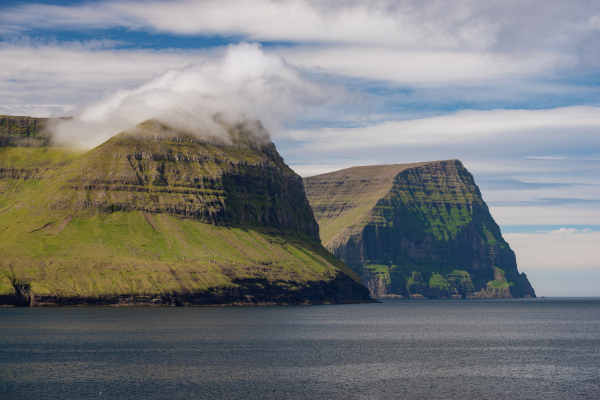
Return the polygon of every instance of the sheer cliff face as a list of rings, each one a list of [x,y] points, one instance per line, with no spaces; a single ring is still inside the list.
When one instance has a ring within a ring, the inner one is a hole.
[[[493,219],[472,176],[458,160],[414,164],[356,167],[304,179],[306,192],[321,229],[321,236],[326,248],[358,272],[374,297],[422,295],[428,297],[511,297],[536,296],[525,275],[518,272],[514,253],[503,239],[499,228]]]
[[[131,131],[121,133],[89,152],[76,154],[54,147],[0,147],[0,303],[41,305],[66,304],[282,304],[361,302],[371,300],[358,275],[320,245],[318,226],[304,192],[302,179],[287,167],[264,132],[255,132],[259,124],[228,127],[228,137],[200,137],[175,131],[155,121],[147,121]]]
[[[8,116],[0,115],[0,147],[40,147],[50,145],[50,136],[46,133],[46,128],[57,121],[57,119],[41,118],[36,118],[24,116]]]

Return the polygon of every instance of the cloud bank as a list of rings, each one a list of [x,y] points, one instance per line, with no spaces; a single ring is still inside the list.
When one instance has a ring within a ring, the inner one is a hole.
[[[600,35],[600,3],[587,0],[574,0],[567,3],[560,0],[545,0],[490,2],[483,0],[464,0],[456,3],[443,0],[378,0],[367,3],[355,0],[341,1],[318,1],[304,0],[282,1],[258,0],[182,0],[178,1],[104,1],[65,6],[37,4],[25,4],[6,8],[0,17],[3,32],[26,31],[33,28],[105,28],[124,27],[130,29],[188,35],[195,34],[243,35],[254,40],[282,40],[300,42],[320,42],[411,47],[492,49],[496,51],[532,50],[553,48],[562,51],[584,50],[586,45],[593,46],[591,39]]]
[[[218,113],[233,124],[244,121],[249,118],[258,118],[269,128],[276,132],[280,122],[293,118],[300,110],[344,100],[345,92],[343,88],[319,83],[308,78],[298,69],[288,64],[280,56],[265,53],[258,44],[241,43],[229,46],[222,56],[199,64],[194,64],[181,68],[170,69],[145,84],[133,89],[120,89],[106,96],[101,100],[83,107],[72,120],[63,121],[56,125],[53,138],[60,144],[68,144],[83,148],[91,148],[101,143],[114,135],[148,119],[156,119],[176,129],[198,134],[209,132],[213,135],[226,134],[222,126],[215,121],[213,116]]]
[[[200,64],[223,54],[221,50],[184,50],[170,49],[158,51],[151,49],[118,49],[115,42],[95,40],[84,42],[62,42],[24,37],[19,39],[0,42],[0,114],[25,115],[37,117],[60,116],[68,116],[83,104],[96,101],[107,92],[122,88],[138,87],[169,69],[179,69],[191,64]]]

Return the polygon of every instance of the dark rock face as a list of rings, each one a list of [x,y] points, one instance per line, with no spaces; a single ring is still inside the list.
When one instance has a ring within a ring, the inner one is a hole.
[[[48,209],[77,211],[90,210],[104,212],[127,211],[139,211],[170,214],[179,218],[189,218],[212,224],[237,226],[256,225],[290,230],[318,239],[319,229],[304,192],[302,179],[287,166],[270,141],[256,141],[249,132],[237,131],[234,142],[224,145],[213,140],[200,140],[191,135],[181,134],[166,136],[166,127],[152,121],[141,124],[145,131],[119,134],[59,172],[60,190],[48,198]],[[16,179],[42,178],[44,170],[28,169],[0,170],[0,176]]]
[[[500,230],[491,215],[472,176],[458,160],[426,163],[389,166],[357,167],[305,179],[305,187],[316,217],[322,228],[322,239],[329,250],[359,273],[374,297],[394,295],[408,297],[416,293],[426,297],[485,297],[490,298],[536,296],[524,273],[519,274],[514,253],[502,237]],[[348,198],[347,187],[359,193],[361,185],[370,187],[364,194]]]
[[[213,288],[205,291],[189,292],[188,291],[156,294],[138,294],[87,296],[37,295],[19,292],[13,295],[0,296],[0,304],[10,305],[18,307],[94,306],[212,306],[216,305],[229,306],[305,305],[320,304],[327,304],[372,303],[377,301],[372,299],[367,288],[347,275],[340,272],[331,281],[315,282],[303,282],[283,281],[275,282],[264,279],[235,279],[233,287]]]
[[[57,119],[42,118],[38,118],[23,116],[8,116],[0,115],[0,147],[12,146],[23,147],[34,147],[49,146],[51,139],[46,130],[48,126],[54,123]]]

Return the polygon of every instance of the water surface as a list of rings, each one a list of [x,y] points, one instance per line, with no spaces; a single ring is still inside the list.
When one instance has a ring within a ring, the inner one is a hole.
[[[269,399],[339,398],[362,399],[408,398],[459,399],[531,399],[600,398],[600,299],[497,299],[491,300],[391,300],[378,304],[322,306],[167,308],[112,308],[0,309],[0,399],[127,399],[131,398],[166,399],[262,398]]]

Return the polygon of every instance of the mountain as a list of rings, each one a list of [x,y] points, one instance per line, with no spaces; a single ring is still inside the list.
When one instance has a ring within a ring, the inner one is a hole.
[[[36,118],[24,116],[10,116],[0,115],[0,147],[35,147],[50,146],[51,138],[47,132],[47,128],[53,125],[60,120],[70,119],[70,117],[62,118]]]
[[[318,227],[304,192],[301,178],[284,163],[261,124],[256,120],[230,127],[222,123],[226,136],[209,132],[203,135],[188,134],[151,119],[87,152],[76,153],[57,147],[0,147],[0,303],[42,306],[63,305],[325,304],[373,301],[358,275],[329,253],[320,243]]]
[[[486,298],[536,296],[525,274],[518,272],[515,255],[503,238],[500,229],[492,217],[472,176],[458,159],[422,163],[355,167],[303,179],[306,193],[320,227],[321,237],[326,248],[357,272],[376,298],[410,297],[417,298],[423,297]]]

